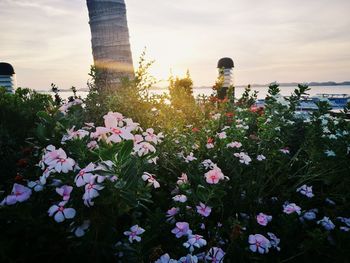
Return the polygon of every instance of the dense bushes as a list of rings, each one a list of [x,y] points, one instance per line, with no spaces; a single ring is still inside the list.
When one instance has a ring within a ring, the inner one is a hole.
[[[6,182],[10,177],[12,179],[16,177],[17,170],[26,167],[28,163],[27,155],[30,153],[31,149],[30,145],[24,142],[28,138],[34,136],[33,130],[34,131],[38,120],[37,111],[46,110],[52,105],[52,100],[50,96],[41,94],[31,90],[18,88],[14,94],[6,93],[6,89],[0,88],[0,179],[2,183]]]
[[[192,85],[189,78],[172,80],[172,98],[165,96],[152,97],[148,94],[144,78],[145,71],[139,71],[135,81],[126,83],[117,93],[105,95],[99,88],[93,89],[86,101],[74,100],[57,108],[38,112],[39,121],[33,141],[35,145],[21,178],[12,181],[15,186],[6,188],[0,210],[1,251],[0,262],[23,262],[36,260],[103,262],[307,262],[346,262],[350,256],[350,223],[349,164],[350,126],[343,116],[335,117],[329,114],[326,103],[320,101],[318,110],[307,116],[301,116],[294,111],[302,94],[307,91],[307,87],[300,85],[288,100],[280,96],[278,85],[271,85],[264,110],[252,105],[256,95],[249,90],[234,104],[225,100],[219,102],[207,101],[198,106],[186,89],[190,91]],[[184,107],[178,100],[188,99]]]

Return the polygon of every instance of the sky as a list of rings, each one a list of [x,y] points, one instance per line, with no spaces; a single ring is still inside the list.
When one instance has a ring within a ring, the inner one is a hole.
[[[135,67],[142,50],[146,48],[147,58],[155,61],[150,73],[160,80],[167,80],[171,74],[181,76],[189,69],[196,86],[212,86],[217,76],[216,62],[222,57],[231,57],[235,62],[235,84],[242,85],[255,83],[286,82],[337,81],[350,80],[350,0],[344,0],[165,0],[126,0],[131,47]],[[0,61],[10,62],[15,68],[18,86],[42,90],[49,89],[51,83],[55,83],[64,90],[71,87],[86,88],[90,66],[93,62],[92,57],[87,8],[85,0],[0,0]],[[164,81],[159,85],[167,85]]]

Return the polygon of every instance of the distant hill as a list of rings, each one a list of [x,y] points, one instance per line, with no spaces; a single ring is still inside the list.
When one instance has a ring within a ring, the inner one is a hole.
[[[350,81],[339,82],[329,81],[327,82],[310,82],[305,84],[308,84],[310,86],[337,86],[350,85]],[[292,83],[277,83],[282,87],[287,87],[296,86],[301,83],[294,82],[290,82]],[[271,84],[251,84],[252,87],[266,87],[270,85]],[[241,87],[245,87],[243,86],[238,86]]]

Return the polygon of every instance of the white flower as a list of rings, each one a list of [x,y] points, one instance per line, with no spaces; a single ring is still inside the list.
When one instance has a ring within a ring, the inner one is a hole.
[[[212,119],[216,120],[220,119],[221,115],[220,113],[216,113],[218,114],[214,114],[212,117]]]
[[[283,210],[284,208],[283,212],[287,214],[297,213],[299,216],[301,212],[301,208],[294,203],[287,203],[283,205]]]
[[[28,184],[27,184],[29,188],[33,189],[35,192],[39,192],[43,190],[44,186],[43,185],[40,181],[41,180],[36,180],[38,181],[29,181]]]
[[[252,160],[249,156],[249,155],[243,152],[239,152],[241,153],[234,153],[234,156],[240,159],[240,161],[239,159],[240,163],[244,164],[249,165],[249,164]]]
[[[178,177],[177,185],[182,185],[188,183],[188,177],[186,173],[182,173],[180,177]]]
[[[85,220],[82,225],[79,226],[74,229],[73,230],[76,237],[81,237],[85,235],[85,233],[88,229],[90,225],[90,220]]]
[[[317,224],[321,224],[326,230],[333,230],[335,227],[334,223],[328,218],[330,217],[324,217],[324,218],[318,221],[317,220]]]
[[[289,148],[285,147],[287,148],[284,148],[280,149],[280,153],[281,152],[285,154],[289,154],[290,153]]]
[[[129,237],[129,242],[132,243],[133,243],[134,240],[138,242],[142,241],[141,240],[141,237],[138,236],[142,234],[145,232],[145,229],[142,228],[137,225],[135,225],[130,228],[130,231],[125,231],[124,234],[125,235]]]
[[[159,259],[154,262],[155,263],[178,263],[178,261],[170,258],[169,254],[165,254],[163,255],[159,258]]]
[[[136,152],[139,157],[149,154],[147,153],[155,153],[156,151],[155,147],[151,144],[148,142],[140,142],[142,143],[135,144],[133,149],[135,154]]]
[[[88,182],[85,186],[85,192],[83,196],[84,203],[87,204],[94,204],[90,201],[94,198],[95,198],[99,196],[99,191],[103,189],[104,189],[104,187],[100,185],[95,183],[95,181],[96,177],[92,176],[94,177],[91,177],[89,183]]]
[[[81,139],[89,135],[89,132],[85,130],[81,129],[80,129],[76,131],[75,130],[74,131],[75,127],[74,125],[72,128],[67,130],[67,134],[65,134],[62,138],[61,143],[64,144],[65,144],[66,141],[69,141],[75,139]]]
[[[143,181],[146,181],[150,184],[148,185],[153,185],[154,188],[159,188],[160,186],[159,182],[154,178],[157,177],[153,174],[147,173],[149,172],[144,172],[144,174],[142,176]]]
[[[191,152],[188,156],[184,157],[183,157],[186,163],[193,162],[191,161],[197,160],[197,158],[193,156],[195,155]]]
[[[172,199],[177,202],[184,203],[187,201],[187,197],[184,195],[177,195],[172,198]]]
[[[66,185],[62,186],[60,188],[56,188],[56,192],[61,196],[62,196],[64,201],[68,201],[70,199],[70,195],[73,189],[73,187],[71,186]]]
[[[94,141],[90,141],[87,145],[87,148],[91,150],[96,149],[100,148],[99,147],[97,141],[93,140]]]
[[[257,158],[258,161],[262,161],[266,159],[266,157],[265,156],[261,154],[262,155],[258,155]]]
[[[227,138],[226,132],[221,132],[217,134],[217,135],[219,139],[223,139]]]
[[[150,128],[146,130],[147,131],[143,133],[143,136],[145,136],[145,140],[149,142],[154,142],[152,143],[157,144],[161,142],[162,142],[162,138],[164,138],[163,134],[161,133],[157,134],[159,135],[154,134],[154,130],[151,128]]]
[[[308,198],[312,198],[314,195],[312,191],[312,186],[303,185],[297,189],[296,192],[298,192],[303,195],[307,196]]]
[[[54,205],[49,208],[48,212],[50,217],[54,216],[54,220],[59,223],[64,221],[66,219],[70,219],[74,218],[76,214],[76,210],[73,208],[66,208],[64,207],[67,202],[65,201],[63,201],[58,204],[59,205]]]
[[[217,166],[209,159],[204,160],[201,164],[206,168],[206,169],[211,168],[211,169],[215,167],[213,166]]]
[[[159,160],[159,157],[154,157],[150,159],[147,161],[147,162],[151,164],[152,164],[152,163],[156,165],[158,160]]]
[[[336,155],[334,151],[330,150],[326,150],[325,153],[327,156],[328,157],[335,157]]]
[[[95,165],[92,163],[91,163],[84,168],[80,170],[78,174],[75,178],[74,182],[75,182],[77,187],[80,187],[84,185],[89,182],[91,178],[93,175],[91,172],[95,171]]]
[[[32,190],[29,188],[22,185],[18,184],[15,183],[13,186],[11,193],[11,194],[4,198],[2,202],[1,201],[0,206],[5,205],[12,205],[17,203],[18,202],[23,202],[29,199],[32,193]]]
[[[190,252],[193,252],[195,248],[200,248],[207,245],[207,242],[204,238],[203,240],[203,236],[195,234],[189,234],[188,237],[188,241],[184,243],[183,244],[184,247],[189,248]]]
[[[72,171],[75,164],[74,160],[70,158],[68,158],[64,150],[60,148],[61,149],[55,150],[47,154],[49,156],[45,157],[45,163],[50,167],[48,167],[50,170],[53,169],[59,173],[61,172],[63,173],[67,173],[70,171]]]
[[[249,235],[249,237],[248,241],[250,246],[249,247],[252,252],[257,252],[261,254],[264,254],[269,252],[269,248],[271,248],[271,242],[264,236],[260,234],[257,234],[253,235]]]

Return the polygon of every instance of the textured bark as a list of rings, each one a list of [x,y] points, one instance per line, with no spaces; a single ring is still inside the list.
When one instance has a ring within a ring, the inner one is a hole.
[[[92,47],[94,62],[97,69],[107,71],[107,83],[113,86],[117,86],[120,82],[121,78],[126,77],[133,78],[134,74],[131,50],[129,39],[129,33],[127,21],[125,1],[123,0],[87,0],[87,5],[89,13]]]

